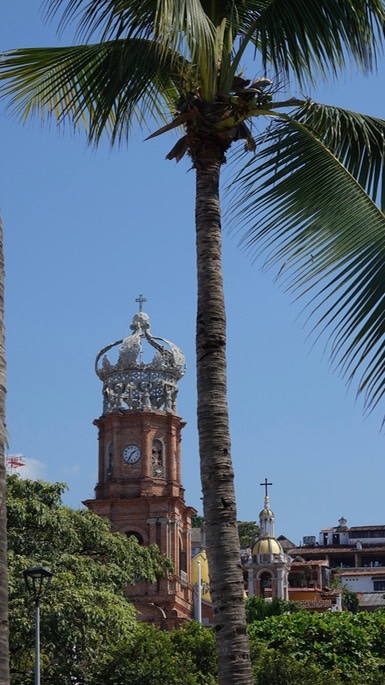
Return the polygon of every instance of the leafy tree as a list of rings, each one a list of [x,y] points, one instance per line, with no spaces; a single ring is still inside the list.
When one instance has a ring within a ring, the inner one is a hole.
[[[10,644],[12,685],[29,685],[33,676],[34,652],[34,634],[33,603],[27,594],[23,581],[23,570],[30,566],[39,565],[47,566],[54,574],[51,586],[41,604],[42,680],[48,685],[60,683],[87,685],[91,683],[91,666],[96,662],[100,665],[108,656],[112,646],[123,640],[129,640],[136,623],[134,609],[125,596],[125,586],[139,578],[152,582],[170,567],[169,561],[160,556],[157,546],[145,548],[139,546],[135,539],[111,532],[109,523],[89,511],[74,511],[62,505],[61,496],[65,488],[62,483],[50,484],[39,481],[23,480],[12,474],[7,480],[10,610]]]
[[[359,610],[359,601],[357,593],[350,591],[347,589],[342,589],[342,607],[343,609],[352,613],[357,613]]]
[[[193,622],[183,628],[169,632],[160,631],[152,626],[140,625],[127,643],[122,643],[112,650],[109,658],[103,667],[95,675],[93,685],[120,685],[127,682],[131,685],[158,685],[163,682],[169,685],[214,685],[218,682],[216,676],[217,670],[214,635],[211,631]]]
[[[252,521],[248,522],[244,521],[237,521],[238,532],[239,538],[240,548],[243,549],[248,547],[252,545],[253,540],[259,533],[259,527],[256,523]],[[192,518],[192,528],[198,528],[204,526],[204,517],[195,514]]]
[[[4,450],[6,441],[5,420],[6,369],[4,333],[4,269],[2,220],[0,216],[0,685],[9,685],[9,679],[8,608],[7,569],[7,556],[6,503],[5,499],[6,483],[5,455]]]
[[[204,521],[204,518],[201,516],[197,514],[194,514],[192,517],[191,522],[192,528],[199,528],[203,525]]]
[[[254,645],[251,651],[254,681],[255,685],[345,685],[346,681],[351,685],[383,685],[385,681],[383,674],[377,670],[375,681],[369,673],[366,677],[362,672],[358,675],[351,675],[347,681],[336,671],[325,670],[322,666],[313,664],[311,658],[299,660],[292,656],[280,653],[278,649],[268,649],[264,644]]]
[[[379,684],[384,682],[385,612],[362,612],[354,614],[348,612],[334,613],[314,613],[301,611],[290,615],[276,616],[252,623],[249,627],[249,632],[253,653],[258,652],[260,646],[276,650],[276,658],[289,657],[301,663],[309,662],[344,682],[367,683]]]
[[[97,144],[105,132],[114,144],[126,141],[133,125],[165,123],[154,135],[183,126],[184,133],[167,156],[178,161],[187,153],[196,172],[196,228],[198,291],[197,329],[198,423],[206,536],[219,660],[219,682],[239,685],[251,682],[243,603],[243,580],[238,558],[239,547],[227,407],[225,314],[221,262],[220,172],[228,149],[238,140],[243,140],[248,151],[259,152],[250,160],[235,195],[238,223],[249,228],[246,239],[251,247],[257,239],[268,251],[268,263],[278,260],[297,288],[317,287],[323,274],[330,276],[330,291],[319,286],[321,305],[330,293],[332,304],[321,306],[322,322],[331,321],[336,334],[335,355],[340,354],[345,369],[364,369],[360,387],[374,404],[383,394],[382,347],[384,317],[376,308],[383,298],[385,259],[385,218],[372,200],[382,186],[384,121],[307,101],[276,99],[280,80],[295,78],[300,85],[340,69],[350,59],[366,70],[375,64],[384,18],[384,1],[380,0],[191,0],[46,0],[50,16],[63,9],[62,24],[76,18],[85,44],[71,47],[14,50],[3,57],[1,71],[7,82],[3,90],[23,119],[36,112],[77,127],[85,124],[90,142]],[[270,79],[245,79],[241,64],[249,47],[258,58],[256,69],[277,78],[273,89]],[[254,139],[249,127],[252,119],[267,130]]]
[[[194,666],[194,670],[207,675],[208,683],[211,683],[212,677],[217,675],[218,668],[215,647],[215,638],[212,629],[206,628],[194,621],[184,626],[182,630],[173,631],[170,635],[172,643],[177,651],[184,655],[189,655],[193,660]]]
[[[254,540],[259,533],[259,527],[255,521],[239,521],[237,522],[240,545],[241,549],[244,549],[251,546]]]
[[[268,617],[273,616],[277,616],[296,612],[300,610],[300,606],[297,602],[291,601],[286,601],[277,597],[272,599],[271,601],[266,601],[265,599],[255,596],[251,596],[246,601],[246,618],[248,623],[252,623],[255,621],[262,621]]]

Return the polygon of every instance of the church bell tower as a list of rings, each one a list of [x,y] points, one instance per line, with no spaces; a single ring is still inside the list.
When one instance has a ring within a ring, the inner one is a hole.
[[[274,514],[270,507],[268,492],[268,486],[272,484],[265,478],[264,483],[259,484],[265,488],[264,506],[259,515],[259,534],[253,545],[250,557],[244,569],[248,577],[248,592],[249,596],[255,595],[267,599],[277,598],[288,600],[288,588],[289,558],[285,553],[279,541],[275,538],[274,525]]]
[[[191,559],[191,516],[196,510],[185,505],[181,476],[181,431],[185,424],[176,412],[176,401],[179,381],[185,373],[185,359],[181,350],[169,341],[151,334],[149,316],[141,310],[143,299],[140,295],[139,302],[140,311],[132,318],[131,335],[107,346],[100,351],[95,361],[95,370],[103,385],[103,413],[94,423],[99,430],[98,482],[95,489],[95,499],[83,502],[89,509],[111,521],[113,530],[129,536],[134,535],[142,545],[157,544],[161,552],[173,562],[174,571],[153,584],[140,582],[128,588],[127,594],[138,610],[139,619],[172,628],[192,616]],[[118,347],[115,362],[108,354]]]

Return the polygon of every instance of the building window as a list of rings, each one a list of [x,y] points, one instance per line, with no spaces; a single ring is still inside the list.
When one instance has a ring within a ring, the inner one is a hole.
[[[129,530],[131,531],[127,531],[126,534],[127,538],[134,537],[136,538],[137,542],[141,545],[143,545],[143,538],[140,534],[135,531]]]
[[[350,530],[349,532],[349,536],[351,539],[356,538],[378,538],[385,537],[385,529],[380,529],[376,530],[371,529],[373,530]]]
[[[271,574],[267,573],[268,572],[263,572],[260,577],[260,585],[262,592],[261,594],[263,595],[263,591],[268,588],[272,588],[272,579]]]
[[[374,580],[373,583],[373,590],[376,591],[385,591],[385,579],[383,580]]]
[[[187,572],[187,556],[186,552],[182,548],[181,542],[179,542],[179,559],[180,571]]]
[[[164,456],[163,451],[163,445],[161,441],[155,438],[152,445],[152,476],[159,478],[164,478],[165,476]]]
[[[112,442],[108,442],[106,450],[106,474],[107,480],[111,479],[113,475],[113,465],[114,451],[113,444]]]

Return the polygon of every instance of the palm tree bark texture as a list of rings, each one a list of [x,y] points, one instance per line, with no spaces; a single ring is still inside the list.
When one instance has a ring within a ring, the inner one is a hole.
[[[239,543],[228,415],[226,359],[226,321],[222,273],[221,222],[219,195],[219,177],[223,154],[218,154],[216,159],[196,159],[196,239],[198,294],[196,338],[199,446],[207,549],[217,642],[219,682],[250,683],[250,665],[244,615],[244,592],[239,550]]]

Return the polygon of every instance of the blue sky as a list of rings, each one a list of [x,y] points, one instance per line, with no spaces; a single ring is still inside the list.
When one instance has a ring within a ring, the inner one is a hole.
[[[95,357],[100,348],[128,334],[137,295],[144,293],[153,333],[175,342],[185,352],[189,371],[180,383],[178,410],[187,423],[183,436],[183,476],[187,502],[200,510],[194,358],[195,302],[194,176],[187,161],[178,165],[164,160],[175,139],[169,134],[144,143],[146,132],[137,131],[126,148],[111,150],[106,142],[97,151],[87,148],[83,135],[69,135],[35,121],[22,126],[2,108],[0,134],[2,161],[0,172],[0,206],[5,232],[9,452],[26,456],[25,473],[69,483],[65,502],[74,507],[92,496],[97,476],[97,430],[91,423],[102,411],[101,383],[92,370]],[[271,504],[276,516],[276,530],[296,542],[345,516],[349,525],[384,524],[385,518],[383,490],[385,434],[379,432],[385,405],[363,420],[362,405],[329,368],[322,342],[312,350],[297,307],[273,282],[274,273],[263,273],[238,246],[238,237],[229,234],[224,227],[224,269],[228,322],[228,363],[230,415],[239,519],[256,520],[263,501],[263,490],[259,485],[266,476],[272,481]],[[54,26],[42,23],[39,0],[13,0],[0,8],[0,49],[71,42],[72,31],[59,40]],[[363,77],[353,72],[307,93],[317,100],[384,117],[383,62],[376,77]]]

